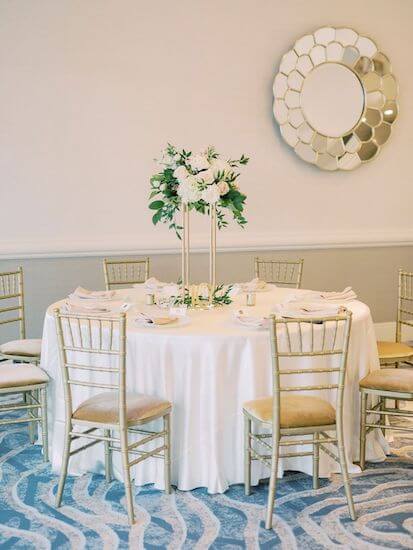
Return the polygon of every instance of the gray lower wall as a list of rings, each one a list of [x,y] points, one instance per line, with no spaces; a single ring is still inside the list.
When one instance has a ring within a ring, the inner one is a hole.
[[[396,308],[398,267],[413,271],[413,247],[397,247],[314,250],[266,253],[243,252],[223,252],[218,254],[218,279],[223,282],[244,281],[253,278],[253,260],[256,255],[271,258],[304,258],[303,288],[330,290],[339,290],[348,285],[353,286],[360,299],[370,306],[375,322],[394,321]],[[104,281],[101,257],[81,257],[77,258],[61,258],[14,260],[0,261],[0,272],[22,265],[24,269],[28,336],[35,337],[41,336],[44,313],[48,305],[64,297],[78,285],[93,289],[104,289]],[[180,273],[180,259],[178,255],[152,255],[151,260],[151,274],[162,280],[177,280]],[[191,271],[194,280],[206,280],[208,271],[208,257],[204,254],[194,254],[192,261]],[[0,341],[11,336],[2,331]]]

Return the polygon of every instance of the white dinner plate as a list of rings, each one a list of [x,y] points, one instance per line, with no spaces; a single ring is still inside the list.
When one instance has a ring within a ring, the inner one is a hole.
[[[159,325],[155,323],[151,323],[139,318],[135,320],[136,325],[139,327],[159,330],[161,329],[180,328],[189,324],[190,324],[190,319],[187,317],[179,317],[174,321],[170,323]]]

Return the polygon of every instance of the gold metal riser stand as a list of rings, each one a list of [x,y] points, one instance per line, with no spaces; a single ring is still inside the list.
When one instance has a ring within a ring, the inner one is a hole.
[[[181,295],[183,303],[189,293],[191,284],[190,279],[190,229],[189,208],[187,204],[183,204],[182,209],[182,225],[183,229],[182,234],[181,272],[182,288]],[[210,208],[209,216],[210,222],[209,263],[209,300],[207,305],[203,305],[198,303],[192,303],[189,307],[196,309],[207,309],[214,307],[213,298],[216,288],[216,229],[217,223],[216,206],[214,203]]]

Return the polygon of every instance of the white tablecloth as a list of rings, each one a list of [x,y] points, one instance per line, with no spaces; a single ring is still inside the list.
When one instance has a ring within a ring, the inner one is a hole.
[[[232,317],[233,310],[241,307],[252,315],[268,314],[274,305],[284,299],[292,290],[272,287],[268,292],[257,293],[257,306],[245,307],[245,296],[238,296],[233,304],[210,311],[189,311],[190,324],[178,328],[164,327],[140,328],[134,321],[137,310],[145,311],[143,288],[118,291],[122,296],[128,296],[136,305],[128,311],[127,340],[127,371],[128,389],[165,398],[173,403],[172,428],[172,481],[181,491],[206,486],[211,493],[225,492],[229,485],[243,482],[243,423],[242,406],[245,401],[271,395],[271,368],[269,335],[266,329],[251,329],[236,324]],[[369,308],[358,300],[346,304],[353,312],[344,409],[346,448],[351,472],[358,472],[360,468],[352,463],[358,459],[359,433],[359,379],[379,366],[374,330]],[[59,368],[55,322],[50,307],[45,317],[42,353],[42,366],[52,378],[49,401],[49,418],[52,468],[56,473],[60,470],[63,445],[64,410],[63,391]],[[80,474],[89,471],[103,472],[103,445],[98,445],[71,458],[69,473]],[[136,484],[155,483],[156,487],[163,488],[163,474],[162,461],[152,458],[135,467],[134,475]],[[384,460],[385,441],[377,429],[368,436],[367,459]],[[285,470],[296,470],[311,474],[311,456],[281,460],[279,475]],[[339,471],[333,460],[320,452],[320,476]],[[265,467],[255,461],[251,478],[254,484],[270,474]],[[94,388],[78,387],[74,389],[74,404],[93,395]],[[335,391],[312,392],[335,403]],[[114,458],[115,474],[121,477],[120,458],[116,452]],[[311,383],[317,383],[318,375],[313,375]]]

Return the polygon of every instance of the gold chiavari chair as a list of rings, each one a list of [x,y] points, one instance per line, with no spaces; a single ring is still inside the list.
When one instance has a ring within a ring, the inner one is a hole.
[[[398,431],[413,433],[413,428],[405,426],[397,425],[393,422],[400,417],[408,419],[413,419],[413,412],[408,410],[400,410],[397,405],[399,401],[413,401],[413,370],[408,368],[404,369],[400,368],[384,368],[370,373],[360,381],[361,406],[360,427],[360,466],[363,471],[365,468],[366,435],[373,429],[380,429],[384,432],[388,429]],[[396,400],[396,408],[386,406],[386,399]],[[377,415],[379,419],[375,422],[367,420],[367,414],[372,415]],[[377,404],[368,406],[368,397],[377,399]],[[386,424],[386,417],[392,416],[392,424]]]
[[[39,363],[41,351],[41,339],[26,339],[25,316],[23,275],[23,270],[20,266],[17,271],[7,272],[0,273],[0,325],[18,323],[19,327],[20,339],[7,342],[0,346],[0,360],[7,359],[22,362]]]
[[[407,363],[413,360],[413,347],[402,342],[402,326],[413,327],[413,274],[400,269],[399,274],[398,301],[396,325],[396,342],[386,341],[377,341],[380,365],[394,365],[397,367],[400,362]]]
[[[244,427],[245,494],[249,496],[251,489],[251,460],[259,460],[271,470],[265,528],[271,529],[279,459],[300,456],[313,456],[313,489],[319,488],[319,453],[320,449],[340,464],[351,520],[356,518],[344,445],[343,424],[343,403],[348,347],[351,324],[351,311],[344,314],[328,318],[280,319],[271,316],[270,329],[272,356],[273,390],[272,396],[247,402],[243,405]],[[329,390],[336,389],[336,407],[332,406],[328,401],[319,397],[298,394],[299,392]],[[309,373],[324,374],[328,381],[318,385],[304,385],[302,379]],[[300,358],[312,358],[325,366],[302,368],[294,368],[294,362]],[[312,445],[312,450],[307,452],[285,452],[280,455],[280,448],[297,445]],[[289,386],[281,384],[280,377],[294,375],[299,385]],[[252,432],[252,423],[262,427],[271,428],[271,434]],[[284,437],[312,435],[312,439],[286,439]],[[333,443],[337,448],[338,455],[326,446]],[[292,368],[281,368],[280,361],[290,364]],[[331,383],[332,378],[339,378],[335,383]]]
[[[3,401],[0,405],[0,413],[10,413],[20,411],[27,413],[23,416],[6,418],[2,417],[0,420],[0,426],[12,424],[28,423],[29,433],[31,443],[35,443],[35,429],[37,424],[41,424],[42,432],[42,439],[43,455],[44,461],[48,462],[48,438],[47,415],[47,388],[49,379],[46,373],[36,365],[25,363],[14,364],[8,361],[0,364],[0,396],[6,396],[7,401]],[[15,401],[14,398],[20,395],[23,396],[23,400]]]
[[[141,260],[129,259],[110,260],[105,258],[103,262],[105,279],[106,290],[111,290],[121,287],[125,287],[144,282],[149,278],[149,272],[150,260],[147,258]]]
[[[65,401],[65,440],[62,465],[56,500],[57,508],[61,503],[70,457],[100,442],[104,442],[105,458],[105,473],[107,482],[111,481],[112,457],[113,450],[121,453],[121,457],[129,523],[133,524],[135,520],[131,482],[131,468],[149,457],[164,459],[165,492],[170,494],[170,419],[171,403],[163,399],[126,391],[126,317],[124,313],[117,316],[108,316],[102,317],[62,312],[55,308],[54,314],[56,321],[60,359]],[[94,388],[100,391],[74,408],[72,391],[76,386]],[[163,418],[163,428],[157,431],[142,429],[141,425]],[[151,450],[143,450],[141,447],[160,438],[163,443]],[[82,438],[92,440],[71,451],[71,443]],[[137,441],[129,443],[129,434],[143,436]],[[131,461],[129,455],[138,456]],[[84,375],[89,372],[88,380]]]
[[[255,276],[260,279],[269,283],[274,283],[280,286],[295,288],[300,288],[301,284],[303,267],[304,260],[267,260],[256,257],[255,260]]]

